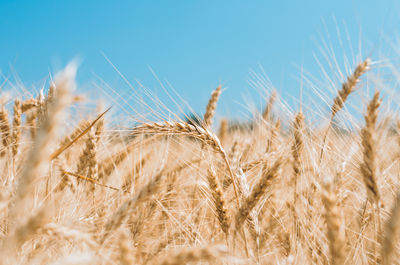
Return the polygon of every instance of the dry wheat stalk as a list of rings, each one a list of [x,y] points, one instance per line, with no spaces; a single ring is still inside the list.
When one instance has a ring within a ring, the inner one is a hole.
[[[62,147],[66,146],[81,134],[86,128],[90,126],[90,121],[86,120],[82,120],[70,134],[64,137],[65,138],[61,140],[59,146]]]
[[[266,153],[272,152],[276,151],[277,146],[279,146],[279,143],[276,142],[280,139],[278,137],[280,133],[281,121],[278,119],[275,124],[271,129],[271,135],[267,142]]]
[[[272,167],[268,169],[264,166],[261,178],[255,185],[250,194],[244,201],[242,205],[238,211],[235,218],[236,222],[235,225],[236,231],[240,229],[243,223],[248,217],[250,212],[254,208],[261,198],[265,193],[266,189],[271,185],[271,181],[277,177],[278,173],[281,163],[281,159],[277,159],[277,160]]]
[[[59,173],[61,178],[62,178],[59,183],[55,190],[60,192],[64,190],[66,187],[70,187],[72,192],[75,192],[75,188],[74,185],[66,172],[65,167],[65,165],[63,161],[59,159],[56,159],[55,162],[56,169],[57,169]]]
[[[85,148],[82,153],[79,159],[79,163],[77,166],[77,173],[81,175],[86,175],[88,178],[96,180],[98,179],[98,167],[96,155],[96,147],[97,147],[95,134],[94,134],[93,130],[87,134],[87,137],[85,143]]]
[[[156,175],[153,179],[140,190],[131,198],[127,200],[120,206],[118,210],[114,212],[105,225],[104,232],[100,240],[100,244],[103,244],[109,235],[112,230],[116,230],[123,222],[132,212],[134,206],[148,199],[148,197],[157,192],[162,181],[165,175],[165,173],[162,169],[161,172]]]
[[[123,179],[123,183],[121,187],[122,190],[128,192],[130,192],[135,181],[135,176],[140,173],[140,171],[145,165],[149,160],[150,156],[151,158],[151,153],[149,153],[146,155],[137,163],[132,172],[129,171],[127,175],[122,178]]]
[[[358,64],[352,75],[348,76],[347,80],[342,85],[342,89],[338,91],[338,95],[335,98],[331,107],[331,115],[328,127],[324,135],[323,140],[320,156],[320,163],[322,160],[326,142],[328,135],[329,130],[335,117],[336,113],[342,109],[349,95],[354,91],[355,87],[359,81],[359,79],[364,73],[368,71],[371,63],[371,60],[368,58],[362,62]]]
[[[302,154],[304,146],[303,133],[304,135],[304,120],[305,118],[302,112],[299,112],[295,117],[295,119],[293,123],[293,129],[294,141],[292,147],[292,151],[293,161],[292,166],[294,174],[293,174],[294,196],[294,204],[296,204],[297,196],[298,196],[297,192],[297,188],[298,178],[299,178],[301,174],[302,158]]]
[[[329,241],[329,245],[331,258],[331,263],[329,264],[336,265],[343,264],[345,257],[346,236],[339,206],[337,204],[337,200],[335,192],[330,182],[326,182],[323,186],[323,191],[322,193],[323,197],[323,201],[325,208],[325,215],[324,215],[327,226],[327,237]]]
[[[238,140],[235,140],[229,152],[228,158],[233,168],[236,170],[239,166],[240,161],[242,153],[241,152],[242,147]]]
[[[268,163],[271,159],[271,155],[267,154],[264,155],[254,160],[249,161],[242,165],[241,164],[241,168],[243,171],[245,173],[252,170],[254,168],[260,165],[264,165]]]
[[[390,212],[390,216],[386,223],[385,228],[383,242],[381,250],[382,262],[383,265],[389,265],[393,259],[393,255],[396,248],[396,237],[398,236],[398,232],[400,215],[400,193],[398,193],[392,208]]]
[[[102,119],[99,119],[96,125],[95,130],[95,135],[96,143],[99,142],[104,131],[104,117],[100,118]]]
[[[270,121],[271,117],[271,112],[272,108],[277,96],[277,92],[274,90],[271,94],[267,103],[266,107],[264,109],[262,116],[265,122],[266,121]]]
[[[352,75],[348,76],[347,81],[342,84],[342,88],[338,93],[333,102],[331,109],[331,119],[332,121],[334,117],[338,111],[342,109],[345,102],[350,94],[354,91],[355,87],[359,81],[359,79],[364,73],[368,71],[371,63],[371,60],[368,58],[362,62],[358,64]]]
[[[90,131],[95,124],[112,108],[110,106],[108,109],[101,114],[93,121],[80,133],[79,133],[75,130],[71,136],[76,136],[70,140],[66,139],[63,140],[60,146],[57,150],[53,152],[51,156],[51,160],[55,159],[63,152],[70,147]],[[82,126],[86,125],[85,121],[84,123],[83,121]]]
[[[224,146],[226,142],[228,135],[228,120],[226,119],[222,119],[220,123],[220,126],[219,130],[218,137],[220,140],[222,146]]]
[[[24,212],[24,198],[29,197],[33,192],[33,188],[37,179],[44,174],[47,165],[50,160],[50,150],[51,144],[57,133],[58,127],[63,118],[64,110],[70,103],[70,92],[74,87],[74,79],[76,70],[74,66],[70,65],[56,78],[56,84],[58,88],[58,92],[53,104],[50,107],[50,114],[44,122],[34,140],[34,144],[30,152],[22,173],[19,179],[16,194],[11,205],[11,219],[13,219],[18,212]]]
[[[182,122],[166,122],[149,123],[145,123],[132,129],[132,135],[144,133],[157,134],[173,134],[182,135],[195,138],[200,140],[205,143],[216,151],[221,153],[222,151],[225,153],[222,147],[218,138],[209,130],[196,125],[194,125]]]
[[[64,176],[72,176],[82,181],[86,181],[87,183],[91,183],[94,185],[102,186],[103,187],[117,191],[124,191],[122,190],[121,190],[112,186],[111,186],[104,184],[103,184],[92,178],[91,178],[77,174],[71,172],[65,171],[61,171],[61,174]],[[91,190],[93,191],[93,187]]]
[[[230,221],[229,219],[228,212],[226,208],[227,204],[224,198],[224,196],[221,188],[218,181],[215,173],[213,169],[210,169],[207,174],[207,178],[214,202],[216,213],[217,211],[217,217],[221,227],[222,230],[228,237],[229,233]]]
[[[378,109],[382,101],[379,98],[379,92],[377,91],[374,95],[368,106],[367,113],[364,117],[366,122],[365,126],[362,130],[361,133],[363,152],[363,162],[360,168],[367,191],[369,200],[378,206],[380,197],[378,188],[376,180],[376,144],[375,127],[378,114]]]
[[[218,100],[221,93],[221,85],[220,85],[213,91],[207,105],[203,120],[204,120],[204,127],[207,128],[211,128],[212,124],[212,120],[214,116],[217,105]]]
[[[13,159],[15,160],[19,150],[19,147],[21,135],[21,117],[22,113],[21,102],[19,99],[15,99],[14,104],[13,111],[14,111],[13,115],[13,119],[12,136],[11,134],[12,141],[11,139],[12,145],[12,149]]]
[[[236,199],[238,208],[240,206],[239,197],[236,184],[234,175],[225,151],[221,145],[219,139],[211,132],[207,129],[199,126],[181,122],[160,122],[158,123],[151,123],[153,124],[146,123],[134,128],[132,131],[132,134],[146,133],[163,134],[174,134],[186,136],[195,138],[201,141],[211,147],[212,149],[221,154],[227,167],[229,171],[229,175],[233,184]]]
[[[26,120],[26,127],[29,128],[30,134],[32,139],[34,139],[36,135],[36,126],[37,113],[39,113],[35,110],[31,110],[27,115]]]
[[[21,112],[24,113],[28,112],[29,111],[38,106],[37,100],[32,98],[27,100],[26,100],[21,103]]]
[[[3,106],[0,110],[0,129],[2,141],[2,143],[5,149],[7,149],[9,146],[10,136],[11,132],[9,122],[8,116],[8,112]],[[4,149],[1,153],[2,156],[5,155],[5,151]]]

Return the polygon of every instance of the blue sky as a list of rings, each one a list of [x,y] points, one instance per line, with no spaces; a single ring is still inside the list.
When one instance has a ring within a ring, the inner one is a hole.
[[[99,76],[127,100],[132,92],[129,87],[105,58],[109,59],[127,79],[138,92],[141,88],[134,81],[138,80],[172,109],[176,108],[161,89],[155,75],[165,84],[169,83],[182,98],[197,112],[203,111],[212,90],[220,83],[225,87],[218,110],[220,116],[246,115],[246,100],[250,99],[261,107],[263,101],[256,90],[249,85],[251,69],[261,74],[261,66],[279,92],[294,106],[299,94],[301,65],[308,72],[319,78],[319,69],[315,56],[325,61],[319,49],[323,44],[323,40],[334,45],[337,58],[349,57],[352,61],[351,48],[358,54],[358,43],[361,38],[363,56],[367,53],[376,58],[381,51],[377,49],[385,39],[397,36],[399,28],[399,4],[395,1],[378,1],[374,0],[352,1],[345,0],[329,1],[314,0],[302,1],[236,1],[100,1],[8,1],[0,0],[0,84],[7,76],[14,83],[16,73],[28,89],[39,88],[50,72],[59,69],[77,55],[81,60],[78,77],[82,91],[92,96],[106,96],[94,83],[102,86]],[[338,46],[337,27],[345,43]],[[349,44],[345,37],[347,31],[350,37]],[[134,108],[135,104],[133,99],[128,100]]]

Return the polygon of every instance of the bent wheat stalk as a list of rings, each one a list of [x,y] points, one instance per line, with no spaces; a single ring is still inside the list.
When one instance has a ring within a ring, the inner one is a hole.
[[[226,153],[221,144],[218,138],[210,131],[208,129],[182,122],[166,122],[150,123],[145,123],[132,129],[132,135],[139,134],[147,133],[154,134],[171,134],[182,135],[195,138],[201,141],[209,146],[214,150],[219,153],[220,153],[228,169],[230,177],[234,187],[234,191],[237,203],[237,207],[240,208],[240,204],[236,181]]]

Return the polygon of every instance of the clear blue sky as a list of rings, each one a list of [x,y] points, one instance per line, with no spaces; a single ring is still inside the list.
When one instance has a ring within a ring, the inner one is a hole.
[[[171,102],[166,98],[152,73],[150,67],[162,81],[167,80],[182,97],[198,112],[203,111],[211,91],[220,83],[226,88],[222,95],[219,111],[220,115],[241,115],[244,98],[251,98],[260,104],[257,93],[248,85],[250,69],[260,72],[260,64],[284,98],[299,97],[299,67],[303,65],[305,70],[317,76],[319,68],[314,58],[314,54],[320,55],[319,49],[324,38],[333,44],[336,40],[336,21],[343,35],[348,31],[351,38],[351,46],[345,43],[344,47],[352,46],[356,51],[360,35],[363,42],[363,53],[371,52],[373,56],[379,54],[373,48],[382,41],[382,37],[397,36],[400,25],[398,15],[400,11],[399,3],[392,1],[365,0],[361,1],[342,0],[330,1],[313,0],[303,1],[263,1],[259,0],[249,1],[107,1],[103,0],[89,1],[11,1],[0,0],[0,70],[2,74],[0,84],[6,76],[12,78],[16,72],[27,88],[38,87],[52,70],[59,69],[77,55],[82,59],[77,80],[86,92],[93,82],[99,84],[98,75],[125,97],[131,92],[104,57],[103,52],[138,90],[135,80],[139,80],[171,107]],[[335,50],[339,59],[345,55],[351,58],[349,51],[339,47]]]

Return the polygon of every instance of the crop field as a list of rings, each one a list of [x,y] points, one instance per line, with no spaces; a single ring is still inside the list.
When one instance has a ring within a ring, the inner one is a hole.
[[[390,111],[382,112],[382,91],[377,89],[367,98],[357,101],[363,111],[359,123],[349,130],[337,129],[338,114],[346,111],[347,99],[359,97],[358,91],[365,90],[374,61],[365,58],[356,64],[337,89],[335,97],[328,100],[329,116],[319,118],[321,126],[312,125],[302,107],[282,120],[278,114],[282,111],[280,94],[269,90],[263,111],[256,113],[251,121],[240,125],[228,119],[214,119],[219,98],[228,94],[217,83],[202,116],[196,119],[176,118],[137,122],[128,128],[111,123],[113,112],[104,104],[79,114],[86,100],[76,89],[75,80],[76,68],[72,63],[57,75],[45,91],[30,98],[22,96],[2,97],[0,113],[1,147],[0,151],[1,181],[0,204],[1,264],[296,264],[399,264],[398,226],[400,215],[399,175],[400,141],[396,115],[389,115]]]

